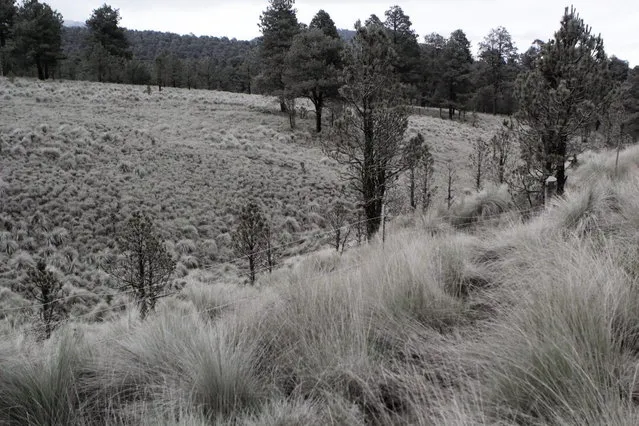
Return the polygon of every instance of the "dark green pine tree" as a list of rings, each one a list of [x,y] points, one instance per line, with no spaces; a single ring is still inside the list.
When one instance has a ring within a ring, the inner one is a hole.
[[[270,233],[269,227],[264,214],[259,205],[255,201],[250,201],[243,206],[239,217],[239,221],[233,236],[233,242],[237,256],[248,259],[249,267],[249,280],[252,285],[256,280],[256,270],[259,260],[266,251],[269,241],[267,237]]]
[[[118,60],[125,59],[131,59],[132,55],[130,49],[129,43],[126,37],[125,29],[119,26],[120,19],[119,10],[105,4],[99,8],[94,10],[91,16],[86,22],[89,33],[88,39],[87,56],[95,71],[98,81],[103,82],[111,72],[111,68],[118,65]]]
[[[295,36],[299,33],[300,28],[294,7],[294,0],[270,0],[269,5],[260,17],[259,26],[263,34],[261,48],[261,54],[263,67],[260,79],[261,87],[263,91],[280,97],[281,112],[287,112],[286,104],[284,100],[285,83],[283,77],[285,69],[285,59]]]
[[[16,0],[0,0],[0,47],[5,47],[8,39],[11,33],[17,11]]]
[[[339,162],[347,166],[349,179],[355,191],[359,192],[366,220],[367,238],[371,239],[380,228],[382,211],[388,184],[406,168],[402,153],[403,137],[408,125],[408,118],[398,76],[394,71],[396,55],[386,29],[381,25],[372,23],[363,27],[357,26],[357,34],[345,51],[345,66],[342,77],[343,85],[339,92],[345,104],[345,112],[335,127],[333,135],[325,140],[325,151]]]
[[[36,0],[26,0],[17,11],[15,30],[15,52],[25,66],[36,66],[38,79],[45,80],[52,76],[58,63],[62,56],[62,38],[63,18],[61,14],[54,10],[46,3],[40,3]]]
[[[63,284],[51,270],[47,269],[47,265],[43,260],[39,260],[35,268],[30,269],[27,273],[27,282],[24,291],[28,296],[38,304],[39,316],[43,326],[44,338],[49,339],[53,331],[67,316],[67,311],[61,298]]]
[[[625,61],[613,55],[609,60],[609,76],[612,81],[620,83],[624,83],[628,78],[630,73],[630,69],[628,61]]]
[[[517,51],[510,34],[504,27],[493,28],[480,44],[479,54],[480,64],[480,79],[484,86],[488,90],[490,98],[490,110],[493,114],[502,113],[511,113],[513,108],[512,101],[511,102],[514,81],[517,75],[517,62],[518,58]],[[500,103],[502,108],[498,108]]]
[[[526,130],[524,136],[525,152],[533,153],[528,160],[535,164],[543,181],[550,176],[555,176],[557,180],[557,193],[563,195],[566,181],[565,164],[568,157],[576,153],[571,151],[576,148],[568,144],[572,137],[597,120],[598,106],[606,105],[606,98],[609,92],[608,71],[608,61],[605,53],[602,37],[591,35],[591,28],[584,23],[574,8],[566,8],[560,28],[549,42],[544,44],[532,70],[525,73],[518,80],[516,93],[519,105],[518,118]]]
[[[390,39],[397,54],[397,58],[394,65],[395,70],[399,75],[401,82],[407,85],[415,86],[419,79],[418,71],[420,56],[420,49],[417,40],[417,35],[412,28],[412,23],[410,19],[399,6],[393,6],[385,12],[386,19],[384,25],[389,33]]]
[[[120,282],[121,288],[132,292],[137,301],[142,321],[146,318],[147,314],[155,309],[157,300],[166,296],[166,290],[175,269],[176,264],[168,252],[154,223],[145,213],[135,212],[128,220],[125,227],[120,231],[117,240],[120,256],[112,260],[105,266],[107,271]]]
[[[283,76],[287,90],[291,96],[307,97],[314,104],[316,115],[316,132],[322,132],[322,113],[326,100],[337,97],[340,84],[339,77],[342,67],[341,55],[343,44],[338,35],[335,25],[329,15],[321,10],[316,16],[308,30],[302,32],[295,37],[286,58],[284,76]]]
[[[421,105],[441,106],[443,103],[439,89],[443,72],[443,50],[446,44],[446,39],[438,33],[432,33],[424,37],[424,43],[420,45],[420,72],[418,85],[421,95]]]
[[[311,22],[309,26],[310,30],[316,29],[320,30],[327,36],[335,39],[339,39],[339,34],[336,26],[334,22],[329,14],[323,10],[320,10],[314,17]]]
[[[5,54],[6,55],[5,49],[8,41],[12,34],[14,24],[17,12],[16,0],[0,0],[0,75],[6,75],[6,59]]]
[[[471,79],[473,59],[470,49],[470,43],[462,30],[456,30],[447,41],[442,50],[442,71],[439,90],[439,97],[444,99],[449,111],[449,118],[453,120],[456,109],[463,109],[471,90]]]
[[[630,71],[627,81],[625,85],[626,87],[624,99],[624,107],[627,117],[624,123],[624,131],[632,137],[635,143],[639,140],[639,66],[637,66],[632,70]]]

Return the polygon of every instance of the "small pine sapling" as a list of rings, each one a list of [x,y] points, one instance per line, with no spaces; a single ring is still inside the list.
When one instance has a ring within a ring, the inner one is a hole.
[[[249,201],[242,209],[239,217],[239,221],[233,236],[233,242],[236,255],[247,259],[249,263],[249,280],[252,286],[256,280],[256,267],[261,256],[267,248],[266,237],[269,233],[267,221],[261,209],[257,203],[253,201]]]
[[[105,269],[120,282],[122,288],[132,291],[135,296],[140,312],[141,320],[145,319],[148,313],[154,310],[157,300],[165,296],[165,290],[175,270],[176,264],[162,242],[161,237],[151,219],[145,213],[135,212],[127,222],[117,239],[117,244],[121,254],[118,258],[108,263]]]
[[[68,313],[64,305],[61,300],[62,290],[62,284],[52,271],[47,269],[47,266],[44,260],[38,260],[36,266],[27,271],[27,292],[31,298],[37,302],[39,306],[39,317],[45,330],[43,330],[45,339],[49,339],[57,326],[67,317]]]

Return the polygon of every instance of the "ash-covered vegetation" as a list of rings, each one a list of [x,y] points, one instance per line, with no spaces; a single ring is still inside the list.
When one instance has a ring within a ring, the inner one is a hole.
[[[251,62],[244,80],[214,71],[227,86],[201,84],[210,74],[188,74],[175,51],[145,64],[118,23],[118,11],[105,4],[87,20],[86,39],[74,58],[61,58],[62,17],[44,3],[0,1],[2,72],[26,74],[0,78],[0,424],[102,425],[309,424],[492,424],[633,425],[639,422],[638,340],[639,154],[637,143],[638,73],[622,61],[607,56],[602,42],[572,8],[566,9],[555,37],[518,56],[503,27],[490,32],[476,61],[461,29],[447,39],[431,34],[421,44],[400,6],[356,24],[356,34],[345,44],[327,12],[320,11],[308,26],[298,23],[292,0],[270,0],[260,19],[261,40],[245,45]],[[61,80],[73,60],[88,81]],[[148,77],[139,81],[126,80],[134,70]],[[258,95],[205,89],[263,92]]]

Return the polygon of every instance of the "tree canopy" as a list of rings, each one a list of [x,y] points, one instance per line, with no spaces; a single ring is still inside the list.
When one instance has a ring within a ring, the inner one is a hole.
[[[292,96],[300,96],[309,98],[315,107],[316,119],[316,132],[322,132],[322,111],[326,99],[337,96],[339,87],[340,53],[343,45],[340,40],[329,36],[319,29],[311,29],[296,35],[285,61],[284,81],[288,90]]]
[[[16,0],[0,0],[0,47],[5,47],[8,39],[10,35],[10,31],[13,26],[15,18],[17,11]]]
[[[345,66],[342,78],[343,86],[339,91],[346,104],[346,109],[342,118],[334,130],[335,134],[326,141],[326,150],[339,161],[348,166],[348,177],[354,188],[360,195],[366,218],[367,235],[370,239],[380,228],[382,211],[388,186],[392,179],[405,169],[401,151],[403,137],[408,125],[408,117],[404,107],[398,76],[393,72],[396,56],[387,32],[382,25],[371,23],[357,28],[357,35],[345,51]]]
[[[311,22],[309,26],[310,30],[316,29],[320,30],[327,36],[335,39],[339,39],[340,37],[336,26],[330,15],[324,10],[320,10],[314,17]]]
[[[607,74],[608,62],[601,37],[592,35],[590,27],[585,24],[574,8],[566,8],[560,27],[553,38],[541,46],[539,57],[534,63],[533,69],[520,76],[517,87],[519,106],[518,118],[526,127],[526,137],[525,141],[533,163],[538,167],[540,179],[544,180],[550,176],[556,176],[559,194],[563,193],[566,180],[565,165],[567,158],[581,150],[579,145],[569,144],[572,136],[597,120],[598,106],[605,104],[604,100],[608,92]]]
[[[15,50],[25,65],[36,65],[38,78],[43,80],[47,79],[52,75],[62,55],[62,35],[63,19],[61,14],[54,10],[46,3],[40,3],[36,0],[26,0],[17,11],[15,27],[16,46]]]
[[[479,55],[481,62],[479,79],[483,87],[488,89],[490,100],[491,98],[491,111],[493,114],[502,113],[512,113],[514,108],[512,100],[512,86],[518,71],[518,60],[517,49],[512,40],[510,33],[503,27],[493,28],[480,44]]]
[[[295,36],[301,31],[294,7],[294,0],[270,0],[269,5],[260,17],[259,27],[263,34],[261,48],[261,54],[263,66],[261,78],[261,87],[264,92],[282,96],[285,88],[283,77],[285,66],[285,59]],[[282,101],[282,109],[285,110],[284,104]]]

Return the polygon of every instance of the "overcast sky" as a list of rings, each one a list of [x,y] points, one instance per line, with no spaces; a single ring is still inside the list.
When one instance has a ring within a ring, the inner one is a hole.
[[[394,4],[398,4],[411,19],[414,28],[422,41],[425,34],[436,32],[446,36],[460,27],[468,36],[476,50],[477,43],[494,27],[503,26],[510,32],[520,51],[525,51],[534,39],[548,40],[558,28],[565,5],[555,0],[378,0],[297,0],[295,6],[298,11],[298,19],[308,24],[318,10],[323,9],[329,13],[339,28],[352,29],[356,19],[364,20],[373,12],[384,20],[384,11]],[[268,0],[114,0],[106,2],[121,11],[122,25],[130,29],[167,31],[182,34],[208,35],[241,39],[251,39],[260,35],[257,24],[260,14],[267,6]],[[574,0],[572,2],[586,23],[603,36],[607,53],[629,61],[631,66],[639,65],[639,3],[635,0]],[[62,14],[66,20],[85,21],[94,9],[103,4],[105,0],[44,0]]]

